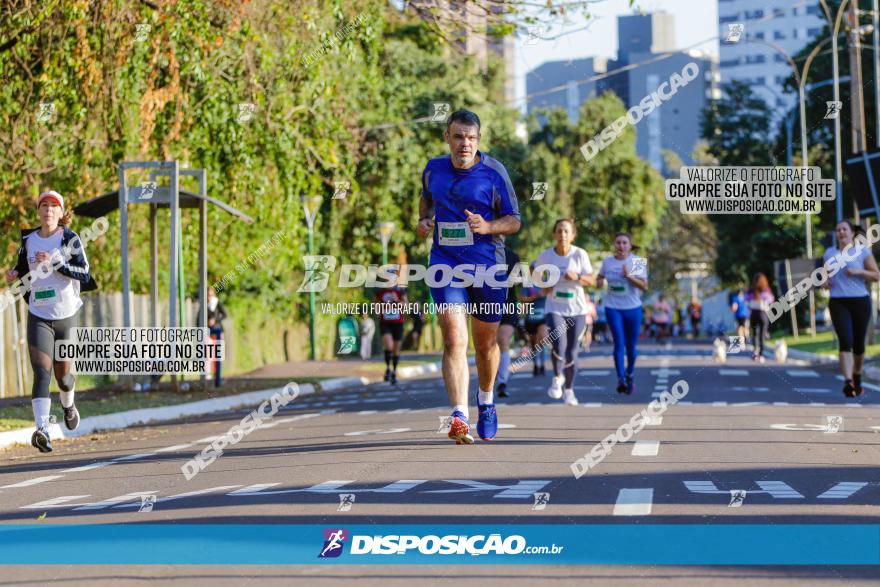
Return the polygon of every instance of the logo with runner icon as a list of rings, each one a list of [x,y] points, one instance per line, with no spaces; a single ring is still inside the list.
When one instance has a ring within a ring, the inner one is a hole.
[[[346,529],[323,529],[324,539],[323,547],[317,558],[334,558],[338,557],[342,554],[345,540],[349,537]]]
[[[304,255],[305,275],[301,284],[296,292],[302,293],[319,292],[324,291],[327,287],[330,275],[336,267],[336,257],[329,255]]]
[[[533,192],[529,200],[543,200],[545,197],[547,192],[548,184],[547,182],[532,182]]]
[[[550,497],[548,492],[541,492],[537,493],[534,493],[534,502],[532,510],[544,510],[549,502]]]
[[[729,343],[728,346],[727,353],[733,354],[741,352],[745,350],[745,336],[728,336]]]
[[[356,337],[352,336],[341,336],[340,348],[336,354],[349,354],[353,352],[356,342]]]
[[[347,493],[343,494],[339,494],[340,503],[337,511],[343,512],[351,510],[354,503],[356,499],[356,495],[351,493]]]
[[[741,507],[747,495],[747,491],[743,490],[730,490],[731,498],[728,507]]]

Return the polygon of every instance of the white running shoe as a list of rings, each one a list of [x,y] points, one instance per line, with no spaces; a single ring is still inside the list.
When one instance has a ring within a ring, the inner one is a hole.
[[[550,387],[548,389],[548,395],[553,399],[558,399],[562,398],[564,381],[565,379],[563,375],[553,377]]]
[[[564,389],[564,403],[568,405],[578,405],[578,400],[572,388]]]

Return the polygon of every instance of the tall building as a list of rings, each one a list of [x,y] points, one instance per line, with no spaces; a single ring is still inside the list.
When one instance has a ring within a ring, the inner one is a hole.
[[[783,83],[793,72],[784,55],[764,42],[775,44],[792,57],[821,33],[825,20],[817,0],[805,5],[792,6],[792,0],[718,0],[719,16],[720,71],[722,86],[733,80],[740,80],[752,86],[757,94],[770,106],[776,120],[796,103],[797,95],[791,92],[784,94]],[[742,24],[744,28],[739,42],[727,42],[728,35],[732,24]]]
[[[565,109],[573,121],[577,121],[580,104],[591,97],[610,90],[617,94],[628,108],[638,105],[642,99],[654,92],[675,73],[680,75],[685,65],[694,62],[699,68],[699,76],[680,89],[636,125],[637,154],[661,172],[665,172],[663,150],[672,150],[686,165],[693,163],[691,155],[700,137],[700,114],[710,101],[719,97],[717,63],[713,58],[694,52],[679,52],[674,49],[674,20],[672,14],[657,12],[652,14],[618,17],[618,59],[610,61],[598,57],[545,63],[526,74],[529,113],[539,108],[558,107]],[[585,81],[607,71],[613,74],[594,81]],[[636,66],[617,73],[612,73],[628,65]]]

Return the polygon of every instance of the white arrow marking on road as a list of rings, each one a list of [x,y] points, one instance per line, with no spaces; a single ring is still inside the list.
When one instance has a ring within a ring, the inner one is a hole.
[[[817,497],[820,499],[844,499],[849,497],[869,484],[866,482],[840,482],[831,488]]]
[[[651,513],[653,496],[653,488],[624,488],[619,491],[618,497],[613,510],[613,515],[618,516],[629,516],[648,515]]]
[[[113,461],[103,461],[63,470],[61,471],[65,473],[82,472],[101,468],[105,466],[113,464]]]
[[[35,478],[24,481],[18,483],[7,485],[0,487],[0,489],[7,489],[27,487],[61,478],[64,476],[62,475],[53,475],[51,476],[47,476]]]
[[[214,492],[219,492],[240,487],[240,485],[231,485],[229,486],[221,486],[172,495],[173,496],[162,497],[156,500],[156,503],[162,503],[178,499],[180,499],[202,495]],[[140,504],[136,503],[123,503],[123,504],[112,506],[115,508],[140,507]]]
[[[798,370],[790,369],[786,371],[789,377],[798,378],[798,377],[803,378],[807,377],[812,378],[816,378],[820,377],[819,373],[813,370]]]
[[[660,441],[650,440],[644,441],[636,441],[632,449],[631,456],[657,456],[659,451]]]
[[[548,480],[520,480],[514,485],[509,486],[488,484],[479,481],[463,480],[443,480],[443,482],[469,486],[467,488],[461,489],[438,490],[426,491],[421,493],[454,493],[484,491],[501,491],[492,498],[511,499],[533,497],[534,493],[539,491],[552,481]]]
[[[744,369],[719,369],[719,374],[722,376],[748,376],[749,372]]]
[[[390,429],[379,429],[362,431],[348,432],[343,435],[347,436],[360,436],[367,435],[390,434],[399,433],[411,431],[411,428],[394,428]]]
[[[90,497],[90,495],[76,495],[72,496],[62,496],[50,499],[26,506],[23,506],[19,509],[44,509],[62,507],[68,507],[73,504],[66,503],[71,501]]]
[[[765,493],[770,495],[775,498],[801,498],[805,497],[785,483],[780,481],[756,481],[757,485],[763,490],[748,490],[748,494],[757,493]],[[719,494],[730,495],[729,490],[721,490],[711,481],[697,480],[699,481],[683,481],[683,483],[688,490],[695,493],[710,494]]]
[[[102,501],[89,504],[75,508],[74,511],[86,511],[102,509],[117,505],[117,504],[130,501],[140,501],[142,496],[149,496],[157,493],[157,491],[149,491],[135,492],[107,499]]]

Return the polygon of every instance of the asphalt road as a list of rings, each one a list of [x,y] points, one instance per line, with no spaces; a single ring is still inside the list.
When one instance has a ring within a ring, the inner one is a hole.
[[[643,345],[633,396],[618,396],[608,345],[581,357],[577,388],[580,406],[567,406],[546,396],[549,377],[532,377],[531,369],[512,378],[509,399],[498,399],[500,429],[496,440],[458,447],[437,430],[449,411],[441,379],[429,378],[298,398],[260,429],[254,431],[188,482],[180,467],[251,410],[241,410],[168,424],[133,428],[56,443],[54,452],[43,456],[28,446],[0,452],[0,523],[72,524],[172,523],[287,524],[632,524],[677,523],[846,524],[880,522],[879,449],[880,387],[870,386],[862,398],[848,399],[841,394],[842,382],[832,368],[796,364],[755,364],[744,355],[729,355],[726,364],[713,363],[709,345]],[[866,567],[738,567],[517,565],[513,566],[188,566],[4,566],[0,585],[21,585],[62,579],[69,584],[144,585],[162,578],[164,583],[227,585],[355,582],[359,584],[414,585],[453,584],[466,575],[487,584],[585,584],[791,584],[875,581],[880,571]],[[578,480],[569,466],[679,379],[688,382],[689,394]],[[731,490],[745,490],[743,501],[732,503]],[[355,495],[350,507],[341,505],[341,494]],[[548,493],[544,506],[536,505],[536,493]]]

